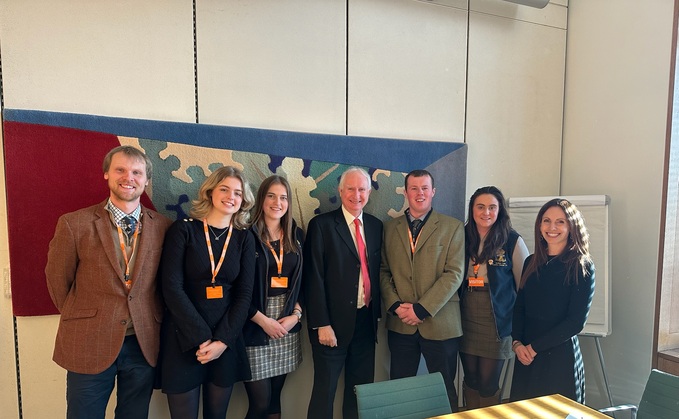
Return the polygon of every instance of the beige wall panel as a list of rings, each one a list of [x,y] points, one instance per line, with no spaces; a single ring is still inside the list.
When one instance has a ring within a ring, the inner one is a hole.
[[[66,390],[66,371],[52,361],[52,356],[59,316],[36,316],[34,317],[17,317],[17,324],[19,347],[19,357],[21,372],[22,408],[24,418],[47,418],[66,417],[66,402],[65,398]]]
[[[610,206],[612,241],[611,289],[612,293],[612,334],[601,340],[614,402],[639,402],[651,365],[656,275],[657,270],[666,121],[669,83],[673,1],[650,0],[640,7],[637,0],[571,0],[570,5],[564,135],[562,190],[567,195],[590,194],[607,194],[611,196]],[[597,359],[584,359],[589,372],[599,374]],[[603,404],[605,397],[588,399],[595,406]],[[594,382],[587,390],[597,391]]]
[[[348,121],[349,134],[384,137],[449,141],[463,141],[465,112],[464,108],[465,90],[467,12],[459,9],[406,0],[351,0],[349,6]]]
[[[209,123],[264,128],[341,134],[345,133],[345,74],[346,6],[343,0],[240,1],[205,0],[197,2],[197,50],[198,58],[199,114],[201,123]]]
[[[66,416],[66,371],[51,360],[59,319],[58,315],[52,316],[18,317],[17,322],[21,371],[22,406],[24,418],[57,418]],[[166,396],[159,391],[154,391],[149,410],[149,417],[153,419],[169,418],[169,413]],[[106,418],[113,418],[116,404],[116,390],[114,389],[107,408]],[[0,416],[4,419],[4,406]],[[11,384],[16,388],[16,381]],[[2,387],[8,389],[13,387]]]
[[[565,51],[565,30],[471,12],[470,27],[467,123],[468,165],[467,191],[469,196],[476,188],[487,185],[496,185],[508,196],[540,196],[558,193],[560,170]]]
[[[18,419],[19,415],[14,337],[14,329],[12,313],[11,294],[9,279],[9,255],[5,179],[4,164],[0,168],[0,290],[0,389],[0,402],[2,417],[6,419]],[[2,141],[2,133],[0,130],[0,161],[4,163]]]
[[[195,121],[193,78],[192,7],[190,2],[155,0],[142,1],[130,0],[113,1],[61,0],[7,0],[0,3],[0,35],[5,107],[10,108],[32,109],[182,121]]]
[[[517,4],[502,0],[470,0],[470,10],[476,12],[543,25],[565,29],[567,28],[567,8],[563,1],[559,2],[555,1],[551,2],[541,9]]]
[[[469,0],[414,0],[427,4],[448,7],[452,7],[465,10],[468,10],[468,6]]]

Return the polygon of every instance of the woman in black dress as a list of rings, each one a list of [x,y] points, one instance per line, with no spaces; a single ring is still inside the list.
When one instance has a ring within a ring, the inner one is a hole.
[[[460,346],[460,356],[464,372],[463,393],[467,409],[490,406],[499,403],[499,379],[506,360],[514,356],[511,349],[512,314],[524,262],[529,252],[521,236],[512,228],[504,197],[500,190],[492,185],[476,189],[469,202],[468,218],[465,226],[467,274],[460,291],[463,334]]]
[[[248,315],[250,321],[246,322],[244,329],[245,342],[253,379],[244,383],[249,399],[249,408],[246,419],[272,419],[281,417],[281,404],[280,395],[288,373],[296,370],[302,360],[302,355],[300,335],[302,311],[300,303],[300,293],[302,277],[302,247],[303,233],[293,220],[289,201],[292,197],[290,185],[285,178],[275,175],[264,180],[258,190],[254,212],[252,231],[256,239],[256,259],[254,292]]]
[[[203,419],[225,419],[234,382],[251,378],[241,329],[247,319],[253,287],[255,258],[255,240],[247,228],[248,210],[252,207],[254,199],[247,183],[238,169],[227,166],[215,170],[200,187],[198,199],[192,202],[191,218],[176,221],[167,232],[160,266],[162,291],[167,308],[161,330],[161,388],[167,395],[171,417],[176,419],[197,418],[201,389],[203,393]]]
[[[547,202],[539,211],[535,225],[535,253],[526,260],[514,310],[512,335],[513,339],[512,347],[517,357],[514,370],[511,399],[518,400],[558,393],[581,403],[585,401],[585,383],[584,368],[577,335],[585,325],[594,293],[594,266],[589,251],[589,236],[580,212],[572,203],[564,199],[554,199]]]

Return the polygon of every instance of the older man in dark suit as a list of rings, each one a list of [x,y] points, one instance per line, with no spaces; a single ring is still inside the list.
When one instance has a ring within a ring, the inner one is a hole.
[[[381,309],[379,283],[382,231],[382,223],[375,217],[363,212],[371,191],[371,179],[363,169],[351,167],[343,173],[339,183],[339,192],[342,204],[339,209],[314,217],[309,224],[304,251],[304,277],[307,318],[314,362],[314,383],[308,411],[308,418],[328,419],[333,417],[333,403],[340,373],[345,367],[345,385],[343,407],[343,418],[354,418],[358,416],[356,399],[353,389],[355,385],[374,381],[376,329]]]
[[[146,418],[154,381],[154,372],[159,350],[159,332],[163,306],[156,284],[156,274],[165,232],[171,223],[166,217],[141,206],[140,198],[152,175],[151,162],[144,153],[134,147],[120,146],[110,151],[104,159],[103,170],[110,192],[109,198],[102,203],[64,215],[58,221],[54,237],[50,243],[46,270],[47,286],[53,301],[61,314],[53,358],[55,362],[67,370],[67,418],[104,418],[107,404],[117,378],[116,418]]]

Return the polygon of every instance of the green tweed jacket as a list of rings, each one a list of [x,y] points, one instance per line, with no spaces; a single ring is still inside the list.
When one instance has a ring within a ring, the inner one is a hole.
[[[413,334],[418,330],[423,338],[433,340],[443,340],[462,336],[459,300],[457,291],[463,281],[465,236],[463,223],[456,219],[433,211],[419,233],[414,254],[412,254],[408,234],[408,222],[405,215],[385,223],[380,276],[380,285],[383,301],[387,310],[397,302],[419,303],[431,316],[424,319],[423,323],[417,326],[406,325],[394,314],[387,313],[386,326],[388,330],[404,334]]]

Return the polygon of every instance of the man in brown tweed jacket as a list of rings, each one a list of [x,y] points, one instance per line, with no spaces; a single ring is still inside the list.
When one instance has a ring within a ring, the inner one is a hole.
[[[47,286],[52,299],[61,314],[53,358],[55,362],[67,370],[67,418],[104,418],[107,404],[117,378],[117,397],[116,418],[146,418],[154,381],[154,372],[159,350],[159,332],[163,309],[156,281],[156,274],[165,232],[171,223],[166,217],[141,206],[140,198],[152,175],[152,163],[143,152],[133,147],[121,146],[113,149],[106,155],[103,165],[104,177],[110,190],[110,197],[102,203],[60,216],[54,237],[50,243],[46,270]]]

